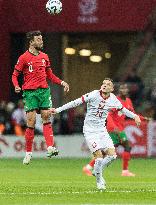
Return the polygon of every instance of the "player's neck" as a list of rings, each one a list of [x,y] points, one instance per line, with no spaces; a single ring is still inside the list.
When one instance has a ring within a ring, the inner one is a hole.
[[[122,100],[126,100],[126,96],[122,95],[119,95],[119,96]]]
[[[39,50],[38,50],[35,48],[30,46],[28,50],[29,50],[30,53],[36,56],[39,55]]]
[[[101,92],[102,97],[105,99],[109,98],[110,97],[110,93],[107,93]]]

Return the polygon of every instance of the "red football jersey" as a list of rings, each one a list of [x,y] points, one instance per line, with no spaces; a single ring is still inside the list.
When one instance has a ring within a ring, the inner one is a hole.
[[[47,76],[47,69],[50,68],[50,62],[47,54],[41,52],[36,56],[31,53],[28,51],[27,51],[22,55],[20,56],[15,66],[15,70],[16,72],[18,71],[19,73],[22,72],[24,76],[24,82],[22,86],[23,91],[24,90],[28,89],[47,88],[48,86],[48,84],[46,80]],[[57,81],[56,83],[60,84],[61,82],[62,81],[53,74],[55,81],[55,77],[57,78],[56,81]],[[15,78],[14,83],[15,81],[14,86],[18,85],[18,84]]]
[[[123,131],[124,129],[124,125],[125,117],[126,117],[122,112],[115,109],[111,109],[113,110],[108,114],[107,123],[107,130],[110,132],[114,131],[114,129],[119,129],[117,130]],[[125,98],[127,99],[123,100],[118,96],[117,95],[118,100],[122,103],[123,107],[124,107],[133,112],[134,112],[134,108],[132,102],[130,98]]]

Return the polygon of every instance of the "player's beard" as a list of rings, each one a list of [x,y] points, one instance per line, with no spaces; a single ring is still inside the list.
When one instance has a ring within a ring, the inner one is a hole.
[[[40,46],[36,46],[35,49],[39,51],[43,50],[43,46],[39,47]]]

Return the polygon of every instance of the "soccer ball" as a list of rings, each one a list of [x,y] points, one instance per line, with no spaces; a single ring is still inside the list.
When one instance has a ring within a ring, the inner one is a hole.
[[[48,13],[52,14],[56,15],[54,14],[59,14],[62,10],[62,2],[61,4],[60,0],[48,0],[48,2],[46,4],[46,8],[48,12]]]

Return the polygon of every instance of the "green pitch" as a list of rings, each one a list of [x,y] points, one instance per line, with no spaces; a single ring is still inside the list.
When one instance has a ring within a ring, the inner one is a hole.
[[[136,177],[120,177],[121,168],[121,160],[116,160],[105,172],[105,177],[107,184],[107,190],[104,192],[100,192],[96,190],[95,177],[88,177],[82,174],[82,168],[88,160],[84,159],[43,159],[37,160],[33,159],[31,165],[23,166],[21,159],[0,159],[0,205],[39,205],[62,204],[62,205],[69,204],[87,204],[85,205],[100,204],[156,204],[156,159],[136,159],[131,161],[131,171],[136,172]]]

